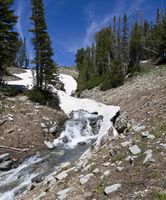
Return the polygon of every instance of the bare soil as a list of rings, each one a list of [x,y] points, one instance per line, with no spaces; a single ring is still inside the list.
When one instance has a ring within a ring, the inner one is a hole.
[[[13,159],[14,158],[19,159],[32,154],[40,150],[47,148],[44,143],[44,133],[41,124],[46,121],[46,118],[53,122],[61,123],[62,121],[66,119],[66,115],[62,111],[53,109],[45,106],[40,106],[28,100],[26,96],[21,95],[11,98],[4,99],[2,102],[1,116],[9,116],[9,121],[8,119],[3,125],[0,126],[0,144],[6,146],[24,149],[26,148],[29,149],[27,152],[21,152],[15,151],[8,149],[0,148],[0,154],[3,153],[9,152]],[[10,117],[13,116],[13,121]]]

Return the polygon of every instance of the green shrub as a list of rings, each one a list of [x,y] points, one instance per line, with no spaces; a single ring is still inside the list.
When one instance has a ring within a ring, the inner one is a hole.
[[[0,84],[0,92],[7,96],[12,97],[13,97],[23,92],[24,91],[20,91],[22,90],[15,88],[17,87],[5,85],[4,84]]]
[[[152,199],[155,200],[166,200],[166,194],[161,194],[158,192],[152,192]]]
[[[42,105],[46,105],[51,107],[54,108],[58,108],[59,110],[59,99],[58,95],[54,93],[54,95],[51,91],[47,90],[40,90],[36,88],[32,88],[34,89],[28,91],[27,94],[27,95],[31,101],[38,103]]]

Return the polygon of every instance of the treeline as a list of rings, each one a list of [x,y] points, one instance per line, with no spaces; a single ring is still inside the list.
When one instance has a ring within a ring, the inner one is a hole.
[[[121,20],[120,16],[119,18],[113,17],[113,26],[103,28],[95,34],[94,41],[91,46],[88,46],[85,48],[78,49],[76,56],[76,64],[79,71],[78,84],[78,91],[81,91],[85,89],[90,89],[96,86],[100,85],[100,90],[106,90],[123,84],[127,76],[132,75],[136,72],[140,70],[140,61],[150,59],[161,60],[165,59],[166,53],[166,13],[158,9],[157,8],[156,20],[154,23],[150,23],[146,20],[144,21],[141,19],[136,21],[130,25],[126,13]]]
[[[11,66],[19,67],[28,68],[30,62],[29,55],[27,52],[26,43],[26,39],[19,37],[19,34],[15,30],[15,26],[17,22],[18,17],[14,15],[14,10],[12,9],[14,2],[13,0],[0,0],[0,83],[2,82],[2,78],[7,72],[7,68]],[[30,18],[33,25],[33,27],[30,31],[34,34],[34,38],[32,40],[34,46],[35,56],[33,63],[35,67],[36,71],[35,82],[35,88],[42,90],[47,88],[49,83],[51,80],[52,76],[56,71],[56,65],[51,57],[54,55],[51,46],[51,41],[47,31],[47,26],[45,20],[45,16],[43,0],[31,0],[32,14]]]

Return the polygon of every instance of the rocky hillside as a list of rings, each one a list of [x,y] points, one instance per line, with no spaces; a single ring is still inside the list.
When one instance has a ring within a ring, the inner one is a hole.
[[[33,199],[37,200],[42,199],[52,200],[56,199],[89,200],[107,200],[105,199],[116,200],[132,199],[135,200],[142,199],[151,200],[162,200],[166,199],[166,170],[165,172],[166,160],[166,100],[165,96],[166,92],[166,70],[165,66],[152,68],[134,78],[129,80],[126,84],[118,88],[103,92],[96,88],[92,90],[83,92],[80,96],[95,99],[107,104],[121,105],[121,115],[115,121],[115,126],[119,133],[119,138],[113,138],[112,137],[104,138],[101,142],[100,147],[96,148],[91,148],[87,154],[85,159],[81,160],[74,164],[68,163],[61,167],[59,172],[50,174],[42,183],[33,183],[26,194],[21,198],[29,200]]]

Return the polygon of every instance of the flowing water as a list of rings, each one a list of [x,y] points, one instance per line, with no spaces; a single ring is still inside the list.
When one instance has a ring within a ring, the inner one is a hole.
[[[56,171],[59,165],[65,162],[72,162],[78,160],[83,153],[89,148],[94,141],[98,141],[103,135],[107,134],[109,130],[112,125],[111,120],[114,115],[119,111],[119,107],[113,106],[108,106],[90,99],[79,99],[71,96],[72,92],[76,90],[77,84],[75,80],[71,76],[65,75],[60,75],[59,78],[64,84],[66,92],[58,91],[53,87],[53,92],[57,92],[60,98],[61,103],[60,104],[61,109],[69,116],[69,120],[67,120],[65,124],[65,128],[60,135],[60,137],[54,140],[54,144],[55,148],[51,150],[46,150],[42,151],[35,155],[25,159],[18,167],[6,172],[0,172],[0,200],[14,200],[16,196],[17,196],[24,192],[31,183],[33,181],[38,178],[45,177],[52,172]],[[32,85],[32,74],[29,69],[25,72],[27,73],[16,75],[23,79],[18,81],[9,82],[9,84],[22,85],[30,88]],[[117,134],[115,130],[113,134]]]

